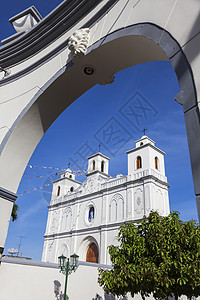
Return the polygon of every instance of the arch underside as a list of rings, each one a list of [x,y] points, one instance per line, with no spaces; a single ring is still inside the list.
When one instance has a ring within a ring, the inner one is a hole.
[[[114,32],[103,37],[89,47],[86,54],[79,60],[73,64],[68,57],[67,64],[56,73],[52,77],[38,92],[34,94],[30,101],[24,108],[14,121],[9,131],[2,142],[0,150],[1,151],[0,166],[1,171],[0,180],[2,188],[16,192],[22,175],[28,161],[41,138],[46,131],[56,119],[71,103],[96,84],[105,84],[110,81],[113,75],[119,71],[134,65],[151,61],[168,60],[170,61],[177,75],[180,87],[180,92],[176,98],[178,103],[182,104],[184,112],[194,181],[195,192],[198,198],[200,194],[200,165],[199,161],[200,139],[200,134],[199,113],[196,93],[192,71],[190,66],[178,42],[165,30],[155,24],[149,23],[140,23],[119,29]],[[84,74],[83,69],[87,65],[92,65],[95,69],[95,74],[89,77]],[[16,174],[11,179],[10,174]],[[26,73],[19,76],[26,76]],[[8,161],[10,167],[8,171]],[[7,78],[4,84],[7,84]],[[37,68],[42,67],[38,65]]]

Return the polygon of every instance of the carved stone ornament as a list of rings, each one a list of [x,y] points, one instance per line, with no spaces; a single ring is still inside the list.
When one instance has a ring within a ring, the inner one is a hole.
[[[82,28],[84,29],[80,29],[74,32],[70,38],[69,37],[68,47],[71,52],[72,58],[73,61],[83,55],[84,55],[88,47],[89,43],[90,33],[90,29],[88,28]]]
[[[54,240],[50,241],[50,242],[48,246],[48,251],[52,251],[54,242]]]

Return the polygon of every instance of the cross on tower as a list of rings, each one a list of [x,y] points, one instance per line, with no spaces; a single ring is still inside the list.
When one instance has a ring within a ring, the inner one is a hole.
[[[100,153],[100,148],[101,144],[99,144],[99,151]]]
[[[145,132],[148,130],[145,128],[141,131],[144,132],[144,135],[145,135]]]
[[[68,166],[69,170],[70,168],[71,163],[69,161]]]

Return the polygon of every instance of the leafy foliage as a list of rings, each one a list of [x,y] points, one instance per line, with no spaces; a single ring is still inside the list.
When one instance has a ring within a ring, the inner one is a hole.
[[[17,212],[19,209],[18,205],[14,203],[13,206],[11,215],[12,219],[13,222],[17,220],[18,217]]]
[[[200,229],[199,224],[192,220],[184,223],[180,220],[178,212],[173,212],[165,217],[160,216],[157,212],[151,212],[148,218],[145,217],[139,225],[129,222],[127,224],[120,226],[118,236],[119,246],[109,246],[109,252],[113,266],[113,270],[107,270],[99,269],[99,283],[107,293],[119,296],[130,292],[133,298],[134,294],[141,293],[143,299],[153,293],[154,298],[159,299],[166,299],[174,293],[176,300],[180,295],[185,295],[189,298],[200,295]]]

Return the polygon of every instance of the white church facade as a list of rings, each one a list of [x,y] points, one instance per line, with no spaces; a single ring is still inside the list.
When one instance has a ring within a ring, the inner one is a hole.
[[[62,174],[60,179],[56,180],[53,184],[52,196],[49,208],[47,224],[46,228],[42,260],[48,262],[56,262],[59,255],[63,254],[68,257],[73,253],[79,254],[80,260],[105,264],[110,264],[110,260],[107,247],[112,244],[117,245],[117,235],[119,226],[128,221],[140,222],[144,215],[147,217],[151,210],[156,210],[163,216],[168,215],[170,211],[168,191],[169,186],[165,173],[164,152],[155,146],[155,142],[145,135],[142,138],[135,142],[137,147],[127,152],[128,160],[128,175],[118,175],[114,178],[109,175],[109,158],[99,152],[93,155],[88,158],[88,167],[87,180],[82,183],[75,180],[75,175],[69,168]]]

